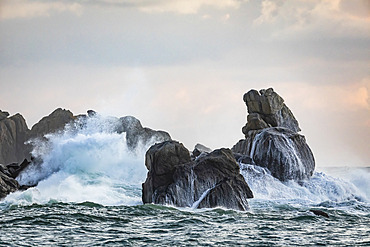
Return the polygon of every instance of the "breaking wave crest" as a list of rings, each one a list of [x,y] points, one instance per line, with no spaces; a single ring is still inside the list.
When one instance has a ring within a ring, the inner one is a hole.
[[[370,174],[366,168],[351,168],[352,172],[341,178],[329,175],[324,172],[315,172],[311,179],[298,183],[293,181],[282,182],[272,176],[267,169],[258,166],[246,164],[241,164],[241,173],[244,177],[252,190],[256,199],[267,200],[277,200],[282,202],[295,201],[301,204],[313,204],[327,201],[340,202],[351,200],[369,203],[369,198]],[[344,168],[335,168],[338,169],[346,169]],[[362,176],[358,177],[360,173]]]
[[[50,201],[71,202],[83,202],[88,201],[106,205],[135,205],[141,203],[141,184],[145,179],[147,171],[144,164],[145,149],[156,141],[142,145],[133,150],[128,147],[126,142],[125,133],[119,134],[115,131],[118,123],[112,119],[100,117],[86,119],[84,123],[80,122],[67,126],[64,131],[46,136],[47,139],[33,140],[34,147],[33,156],[38,160],[42,160],[42,164],[33,164],[17,178],[21,185],[28,185],[37,184],[37,186],[26,191],[11,194],[4,200],[19,204],[46,203]]]

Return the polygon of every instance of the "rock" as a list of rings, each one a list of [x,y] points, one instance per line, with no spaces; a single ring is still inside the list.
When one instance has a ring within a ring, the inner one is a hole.
[[[21,171],[27,167],[31,162],[25,159],[21,164],[14,163],[6,165],[7,166],[0,164],[0,199],[4,198],[6,196],[10,193],[14,192],[20,189],[21,189],[21,187],[16,179],[15,179]]]
[[[260,114],[256,113],[252,113],[247,116],[247,124],[243,127],[242,131],[243,133],[247,133],[251,130],[257,130],[266,128],[271,127],[271,126],[266,123],[261,117]]]
[[[157,142],[158,143],[171,140],[170,136],[167,132],[163,131],[156,131],[149,128],[144,128],[138,119],[132,116],[126,116],[119,119],[121,124],[117,131],[119,133],[126,132],[126,139],[128,147],[133,150],[140,145],[146,146],[149,144]]]
[[[248,112],[251,116],[248,120],[249,126],[248,124],[243,128],[243,132],[246,136],[249,130],[254,130],[269,127],[284,127],[290,129],[295,132],[301,131],[300,130],[298,122],[288,107],[284,104],[284,100],[271,88],[265,90],[260,90],[260,92],[255,90],[251,90],[244,95],[243,99],[246,104],[248,108]]]
[[[306,142],[304,136],[297,134],[286,128],[268,128],[260,131],[256,134],[252,132],[250,137],[241,141],[232,148],[233,152],[249,155],[253,163],[259,166],[267,168],[271,173],[271,175],[282,181],[291,180],[299,181],[310,178],[313,174],[315,163],[313,154]]]
[[[10,114],[8,112],[4,112],[0,110],[0,121],[7,118]]]
[[[308,178],[312,176],[315,166],[315,162],[312,152],[306,142],[305,137],[297,133],[300,129],[297,121],[288,107],[284,104],[284,100],[271,87],[270,89],[257,91],[252,89],[244,95],[243,99],[248,108],[247,124],[243,127],[242,131],[246,138],[241,140],[233,146],[232,151],[238,155],[238,162],[261,166],[267,168],[271,173],[275,177],[282,181],[291,180],[300,181]]]
[[[1,172],[0,173],[0,199],[4,198],[4,197],[10,193],[18,190],[20,186],[19,187],[19,183],[15,179],[8,176]]]
[[[234,157],[238,163],[249,164],[253,164],[254,166],[254,163],[252,159],[249,155],[245,155],[238,153],[233,153]]]
[[[9,171],[9,176],[15,179],[19,174],[21,172],[30,164],[32,163],[26,159],[25,158],[23,162],[19,164],[17,163],[13,163],[9,164],[6,166],[8,171]]]
[[[93,110],[89,110],[87,111],[88,117],[93,117],[97,115],[97,114],[98,113]]]
[[[52,113],[47,116],[43,118],[37,123],[33,126],[28,137],[29,139],[33,138],[42,137],[47,134],[54,133],[58,131],[63,130],[66,124],[71,122],[71,121],[75,120],[75,118],[72,113],[68,110],[67,110],[59,108],[55,110]]]
[[[239,167],[230,149],[219,149],[200,157],[194,161],[190,160],[189,151],[180,143],[173,141],[169,141],[152,146],[148,151],[146,157],[146,165],[149,171],[147,178],[143,186],[143,203],[168,204],[181,207],[210,208],[219,206],[229,208],[240,210],[248,210],[247,198],[252,198],[253,194],[244,179],[239,172]]]
[[[322,216],[328,218],[329,218],[329,215],[325,212],[321,211],[323,210],[318,210],[310,209],[309,211],[318,216]]]
[[[158,198],[154,197],[160,193],[164,193],[169,184],[173,184],[173,175],[175,171],[177,166],[191,161],[189,151],[181,144],[175,141],[167,141],[151,146],[146,154],[145,164],[148,170],[148,174],[145,183],[143,183],[143,190],[142,197],[143,203],[158,203]]]
[[[31,150],[30,146],[25,144],[29,130],[26,123],[24,118],[19,114],[17,114],[9,118],[6,117],[9,116],[9,113],[0,111],[1,118],[0,123],[0,164],[6,164],[14,162],[21,162],[25,158],[29,158],[29,151]]]
[[[209,148],[203,145],[198,143],[198,144],[195,145],[194,149],[191,154],[192,159],[194,159],[198,157],[202,154],[207,154],[213,151]]]

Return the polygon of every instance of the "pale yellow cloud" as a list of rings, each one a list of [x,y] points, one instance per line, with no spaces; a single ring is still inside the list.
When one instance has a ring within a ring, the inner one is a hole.
[[[78,15],[82,13],[82,8],[81,4],[77,3],[66,2],[60,1],[42,2],[38,1],[18,0],[9,0],[0,2],[0,18],[3,19],[26,18],[39,17],[47,17],[51,15],[51,13],[60,12],[71,12]]]
[[[203,7],[213,7],[221,9],[226,8],[235,8],[235,9],[239,8],[242,1],[234,0],[174,0],[172,1],[154,1],[138,7],[139,9],[145,12],[173,12],[181,14],[195,14]]]

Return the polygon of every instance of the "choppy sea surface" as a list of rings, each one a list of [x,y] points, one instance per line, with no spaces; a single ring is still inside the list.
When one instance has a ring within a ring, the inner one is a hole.
[[[127,149],[124,136],[107,130],[112,123],[90,120],[88,124],[78,131],[65,131],[57,135],[48,136],[49,142],[40,142],[35,144],[34,156],[42,158],[43,162],[40,166],[32,166],[18,177],[20,184],[31,184],[37,181],[39,185],[26,191],[12,193],[0,202],[0,246],[370,246],[370,168],[339,167],[335,168],[318,168],[312,178],[299,184],[294,182],[283,183],[275,179],[265,169],[241,163],[241,172],[254,193],[255,198],[249,200],[250,210],[246,212],[235,211],[222,208],[206,209],[177,208],[171,206],[141,205],[141,183],[145,180],[147,172],[144,163],[145,146],[135,151]],[[329,218],[313,214],[310,210],[320,210],[328,214]]]

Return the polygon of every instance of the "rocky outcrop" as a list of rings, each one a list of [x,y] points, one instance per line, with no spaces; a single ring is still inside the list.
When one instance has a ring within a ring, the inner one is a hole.
[[[24,118],[19,114],[9,117],[9,112],[4,112],[0,110],[0,164],[8,164],[14,162],[20,162],[24,159],[29,157],[30,146],[25,144],[29,131],[26,123]]]
[[[159,131],[153,130],[149,128],[143,127],[140,121],[136,118],[132,116],[127,116],[119,118],[120,124],[117,132],[119,133],[126,132],[126,139],[128,147],[133,150],[139,145],[143,145],[145,146],[149,143],[157,142],[158,143],[171,140],[170,136],[167,132],[163,131]]]
[[[241,210],[248,210],[248,205],[247,198],[252,198],[253,194],[244,179],[239,172],[239,166],[235,159],[230,149],[219,149],[191,161],[189,151],[180,143],[173,141],[167,141],[153,146],[146,152],[146,166],[148,170],[148,175],[143,187],[143,203],[167,204],[181,207],[204,208],[223,207]]]
[[[247,123],[242,129],[245,139],[240,140],[232,149],[239,162],[243,163],[256,165],[267,168],[272,173],[270,174],[282,181],[291,180],[300,181],[311,177],[315,167],[315,162],[313,154],[311,150],[307,144],[304,136],[297,133],[300,129],[297,121],[288,107],[284,104],[284,100],[275,92],[271,89],[258,91],[252,90],[245,94],[243,98],[247,105],[249,114],[247,118]]]
[[[47,134],[54,133],[58,131],[63,130],[66,124],[76,119],[70,111],[63,109],[59,108],[55,110],[52,113],[45,117],[44,117],[37,123],[33,126],[28,137],[29,139],[34,138],[40,138]]]
[[[246,136],[250,130],[257,130],[266,128],[271,127],[284,127],[289,129],[295,132],[299,132],[300,130],[298,122],[288,107],[284,103],[283,98],[278,95],[272,88],[265,90],[260,90],[259,92],[255,90],[251,90],[245,94],[244,93],[243,99],[247,106],[249,115],[248,114],[247,124],[243,128],[243,132]]]

